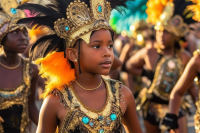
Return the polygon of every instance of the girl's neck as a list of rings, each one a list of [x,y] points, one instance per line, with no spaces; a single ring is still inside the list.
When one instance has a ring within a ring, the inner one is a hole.
[[[0,62],[6,65],[11,66],[15,64],[19,63],[20,58],[18,54],[13,52],[7,52],[3,50],[0,54]]]
[[[91,89],[97,87],[101,81],[102,80],[101,75],[97,74],[93,75],[95,74],[91,74],[83,72],[81,74],[77,73],[76,74],[76,80],[79,84],[88,89]]]
[[[160,49],[160,53],[165,54],[163,55],[173,56],[174,54],[174,49],[175,51],[174,47],[169,47],[171,48]]]

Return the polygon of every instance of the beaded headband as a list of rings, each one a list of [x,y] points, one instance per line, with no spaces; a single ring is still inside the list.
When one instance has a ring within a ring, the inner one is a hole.
[[[23,24],[16,24],[17,22],[20,18],[24,18],[26,17],[25,13],[21,10],[18,10],[16,9],[18,5],[23,3],[26,1],[18,0],[1,0],[0,3],[0,8],[2,8],[2,11],[0,11],[0,44],[7,33],[10,32],[19,28],[21,29],[25,27],[25,25]]]
[[[111,8],[110,3],[105,0],[90,0],[90,2],[91,10],[84,2],[78,1],[71,2],[66,11],[67,19],[63,18],[58,20],[54,22],[54,28],[56,32],[57,35],[61,38],[65,39],[66,43],[66,47],[73,47],[74,43],[80,38],[84,40],[87,44],[89,44],[90,38],[92,31],[98,30],[103,28],[104,29],[112,30],[112,29],[108,22],[110,18],[110,16]]]

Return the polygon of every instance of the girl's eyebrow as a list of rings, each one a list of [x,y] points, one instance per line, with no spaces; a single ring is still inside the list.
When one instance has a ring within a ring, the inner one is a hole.
[[[102,43],[104,41],[99,40],[95,40],[89,43],[92,43],[97,42]],[[108,43],[113,42],[113,40],[109,40]]]

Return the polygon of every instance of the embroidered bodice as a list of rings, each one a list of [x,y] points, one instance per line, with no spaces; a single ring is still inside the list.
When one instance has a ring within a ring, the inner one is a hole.
[[[8,132],[21,133],[25,133],[29,132],[28,126],[29,122],[28,105],[28,96],[30,93],[29,89],[30,89],[31,82],[30,69],[30,63],[28,59],[22,59],[23,65],[23,78],[20,84],[16,87],[11,89],[12,88],[0,88],[0,131],[1,133]]]
[[[122,133],[122,122],[121,124],[122,111],[120,105],[120,99],[121,91],[120,86],[121,82],[115,80],[109,79],[103,79],[106,85],[107,93],[107,99],[105,104],[103,108],[99,110],[93,110],[84,105],[80,99],[77,95],[73,88],[73,86],[69,86],[68,88],[62,90],[61,92],[57,90],[53,90],[53,94],[58,95],[59,95],[62,103],[65,107],[67,107],[68,111],[61,126],[59,130],[60,133]]]

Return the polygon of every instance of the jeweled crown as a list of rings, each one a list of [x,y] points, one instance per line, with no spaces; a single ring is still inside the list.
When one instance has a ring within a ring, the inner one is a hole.
[[[58,20],[54,22],[54,28],[56,32],[59,37],[65,39],[66,43],[66,47],[73,47],[74,43],[80,38],[84,40],[87,44],[89,44],[91,33],[96,30],[102,29],[107,29],[112,30],[112,29],[108,22],[109,22],[111,10],[111,6],[110,3],[105,0],[90,0],[90,9],[87,4],[79,0],[77,1],[71,2],[66,10],[67,19],[63,18],[59,19]]]
[[[12,31],[18,28],[21,28],[25,26],[26,25],[20,24],[16,24],[19,19],[26,17],[25,13],[21,10],[16,9],[18,5],[25,2],[26,1],[20,0],[0,0],[0,8],[2,8],[2,11],[0,11],[0,45],[2,41],[2,40],[7,33]]]

